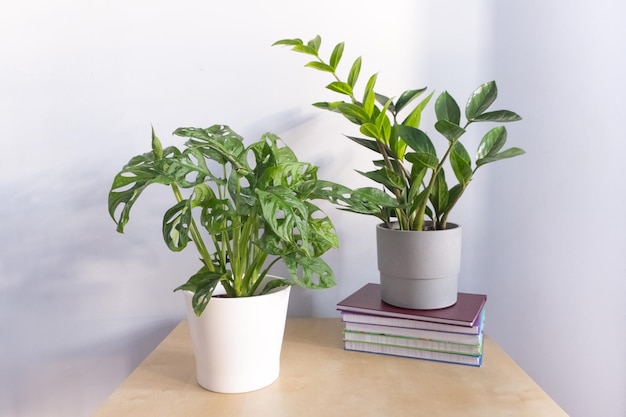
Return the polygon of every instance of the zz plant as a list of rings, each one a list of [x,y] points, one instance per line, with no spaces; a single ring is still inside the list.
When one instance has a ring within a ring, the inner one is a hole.
[[[514,147],[502,151],[508,137],[506,129],[502,124],[489,130],[479,143],[474,162],[460,140],[470,125],[480,122],[513,122],[521,119],[520,115],[508,110],[488,111],[498,95],[495,81],[482,84],[471,94],[465,106],[463,123],[459,105],[446,90],[435,99],[434,108],[436,119],[434,129],[446,139],[443,155],[438,157],[435,146],[427,134],[419,128],[422,113],[433,96],[432,92],[413,105],[414,101],[426,92],[426,88],[407,90],[394,99],[376,92],[377,73],[369,77],[361,94],[355,93],[363,59],[359,56],[352,64],[345,79],[338,74],[338,68],[344,52],[344,42],[337,44],[326,61],[320,55],[321,37],[317,36],[306,43],[299,39],[285,39],[277,41],[273,45],[287,45],[294,51],[313,57],[305,66],[330,74],[333,80],[326,88],[345,97],[342,101],[313,103],[316,107],[338,113],[358,126],[363,137],[347,136],[353,141],[377,153],[379,157],[373,161],[375,169],[361,174],[382,186],[385,191],[369,187],[356,190],[348,202],[347,210],[377,216],[390,227],[394,218],[401,230],[446,229],[448,216],[472,180],[477,169],[489,163],[523,154],[524,150]],[[452,171],[458,182],[451,186],[446,176],[446,166]]]
[[[176,290],[188,290],[194,292],[193,307],[197,316],[202,313],[218,283],[222,284],[228,297],[246,297],[282,286],[294,284],[309,288],[328,288],[335,284],[333,271],[321,256],[330,249],[338,246],[338,239],[332,222],[312,201],[316,199],[336,201],[347,189],[331,182],[317,180],[318,168],[313,164],[299,161],[292,150],[275,135],[267,133],[258,141],[245,147],[243,138],[226,126],[215,125],[208,128],[178,128],[173,135],[187,139],[184,150],[173,146],[165,148],[152,130],[152,151],[132,158],[115,177],[108,198],[108,211],[117,224],[117,231],[123,233],[134,204],[150,184],[162,184],[172,188],[175,204],[165,212],[162,224],[163,239],[171,251],[182,251],[191,241],[200,255],[201,268]],[[281,259],[289,270],[290,278],[264,280],[271,267]]]

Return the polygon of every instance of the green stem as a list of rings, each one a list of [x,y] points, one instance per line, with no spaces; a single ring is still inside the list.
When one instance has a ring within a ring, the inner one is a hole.
[[[190,229],[192,240],[201,256],[204,263],[211,272],[215,272],[215,268],[213,264],[209,253],[204,242],[197,226],[193,218],[191,218]],[[182,201],[184,198],[179,188],[176,184],[171,184],[171,186],[177,201],[178,202]]]

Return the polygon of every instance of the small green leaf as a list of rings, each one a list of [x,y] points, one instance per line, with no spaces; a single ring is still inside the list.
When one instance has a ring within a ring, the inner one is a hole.
[[[300,39],[297,38],[293,39],[284,39],[277,41],[272,44],[272,46],[283,45],[290,46],[303,45],[303,41]]]
[[[377,79],[377,73],[371,76],[366,85],[363,98],[363,108],[366,113],[369,119],[373,119],[372,118],[374,111],[376,97],[375,94],[374,89]]]
[[[427,152],[410,152],[405,155],[406,160],[410,162],[420,168],[436,169],[439,162],[437,157],[431,153]]]
[[[369,118],[366,112],[360,106],[350,103],[342,103],[337,106],[337,110],[343,114],[347,119],[359,125],[368,122]]]
[[[348,79],[347,83],[352,87],[350,88],[354,88],[360,74],[361,67],[362,63],[362,58],[358,57],[354,62],[349,72]]]
[[[481,166],[491,162],[495,162],[500,160],[522,155],[525,154],[525,150],[515,147],[506,150],[497,154],[480,159],[476,161],[477,166]]]
[[[433,155],[436,157],[436,150],[430,138],[421,130],[413,127],[401,125],[396,125],[395,130],[396,134],[413,150],[418,153],[425,153]]]
[[[322,41],[320,36],[318,34],[316,37],[310,40],[307,44],[311,49],[315,50],[316,54],[320,51],[319,50]]]
[[[470,96],[466,105],[465,112],[467,120],[474,120],[488,109],[497,97],[497,87],[495,81],[490,81],[479,86]]]
[[[447,120],[440,120],[435,123],[436,130],[444,136],[451,142],[457,141],[466,131],[458,125],[451,122]]]
[[[522,119],[519,115],[514,112],[507,110],[498,110],[500,111],[487,112],[482,114],[471,120],[476,122],[480,121],[499,122],[501,123],[518,121]]]
[[[423,89],[408,90],[402,93],[398,99],[395,104],[395,112],[400,112],[403,108],[420,95],[427,89],[425,88],[421,88]]]
[[[478,160],[495,155],[504,145],[507,139],[507,132],[505,126],[498,126],[488,131],[483,137],[479,145],[476,158]]]
[[[152,150],[154,154],[155,158],[155,160],[159,160],[163,158],[163,150],[162,145],[155,133],[154,128],[152,128]]]
[[[317,57],[318,55],[318,51],[311,47],[307,45],[296,45],[292,47],[293,51],[310,55]]]
[[[358,171],[357,172],[366,177],[378,183],[383,185],[389,189],[404,189],[404,183],[402,177],[395,172],[385,167],[381,169],[373,171],[366,172]]]
[[[435,179],[435,183],[432,191],[430,194],[429,199],[433,207],[435,213],[439,213],[448,205],[449,197],[449,193],[447,184],[445,178],[444,170],[440,170],[437,175]]]
[[[337,44],[333,50],[330,59],[330,66],[335,71],[342,57],[344,49],[344,43],[342,42],[338,44]]]
[[[452,96],[446,91],[445,91],[439,95],[435,103],[435,110],[438,121],[446,121],[451,123],[455,125],[460,125],[460,109],[458,105]]]
[[[375,140],[347,136],[347,138],[357,143],[362,146],[371,150],[375,152],[380,153],[380,149],[379,149],[377,141]]]
[[[325,72],[333,73],[334,72],[334,68],[324,63],[316,61],[312,61],[305,64],[305,67],[308,67],[316,69]]]
[[[468,185],[472,178],[473,172],[472,173],[471,160],[469,154],[463,145],[458,141],[453,147],[450,156],[450,163],[457,180],[465,187]]]
[[[417,105],[410,113],[402,123],[404,125],[415,128],[419,127],[421,120],[421,116],[422,112],[428,104],[434,93],[435,92],[431,92],[428,96]]]
[[[339,81],[335,81],[326,86],[326,88],[332,91],[352,97],[353,93],[352,87],[347,83]]]
[[[382,141],[381,133],[377,126],[373,123],[364,123],[360,128],[360,132],[366,136],[377,139]]]

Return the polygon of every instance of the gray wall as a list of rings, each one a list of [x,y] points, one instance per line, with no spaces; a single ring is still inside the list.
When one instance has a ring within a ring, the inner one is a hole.
[[[573,417],[626,415],[626,370],[625,243],[626,227],[622,213],[626,198],[620,163],[626,144],[621,126],[626,67],[625,29],[626,7],[618,0],[513,2],[449,0],[443,1],[302,1],[131,1],[27,0],[4,5],[0,18],[0,392],[0,416],[88,416],[183,316],[182,300],[170,291],[198,267],[194,253],[170,254],[160,240],[160,216],[170,203],[168,190],[153,189],[139,203],[125,235],[116,234],[106,211],[106,195],[113,176],[131,155],[148,150],[151,124],[165,143],[175,143],[169,134],[177,127],[226,123],[251,140],[268,130],[277,133],[305,159],[321,165],[321,175],[355,186],[367,183],[352,171],[368,167],[369,156],[340,136],[353,128],[335,116],[311,109],[309,103],[334,97],[323,90],[327,77],[302,67],[306,58],[268,45],[279,38],[323,36],[327,48],[345,39],[347,61],[362,53],[365,73],[379,72],[380,89],[391,95],[426,85],[438,91],[448,89],[461,103],[477,84],[495,78],[500,88],[499,105],[521,112],[525,120],[509,127],[510,142],[528,150],[524,157],[488,167],[478,176],[453,219],[464,225],[464,252],[461,290],[488,293],[488,333]],[[322,292],[294,290],[289,314],[336,317],[335,303],[365,283],[377,280],[374,240],[374,220],[330,210],[341,238],[341,248],[328,257],[339,279],[339,286]]]

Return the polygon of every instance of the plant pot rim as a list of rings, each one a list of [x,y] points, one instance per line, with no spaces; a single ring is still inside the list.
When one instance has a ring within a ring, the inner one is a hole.
[[[211,300],[224,300],[224,302],[229,302],[225,300],[239,300],[271,296],[284,290],[288,289],[293,285],[287,285],[274,288],[267,293],[263,294],[255,294],[251,296],[237,297],[231,297],[225,296],[226,292],[222,285],[218,284],[215,289],[211,297]],[[183,292],[193,295],[194,293],[189,290],[183,290]]]
[[[398,222],[391,222],[392,227],[387,227],[387,224],[383,222],[376,225],[377,229],[378,228],[395,232],[404,232],[408,233],[423,232],[442,232],[459,229],[462,227],[456,223],[448,222],[446,229],[440,229],[434,230],[436,229],[416,230],[402,230],[397,228]],[[429,221],[426,221],[425,224],[433,224]]]

